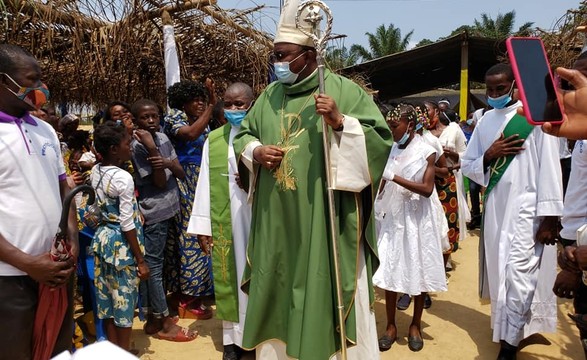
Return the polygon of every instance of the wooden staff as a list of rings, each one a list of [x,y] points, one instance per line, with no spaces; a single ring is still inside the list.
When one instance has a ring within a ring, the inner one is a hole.
[[[317,59],[316,57],[319,80],[319,94],[325,94],[325,77],[324,72],[325,66],[324,59],[326,44],[329,38],[332,28],[333,17],[329,8],[324,2],[317,0],[309,0],[299,6],[296,17],[296,26],[300,31],[313,40],[316,49]],[[338,315],[338,323],[341,347],[341,356],[342,360],[347,360],[347,350],[343,295],[340,265],[340,261],[338,253],[338,242],[333,185],[331,173],[329,130],[328,125],[322,116],[323,140],[323,148],[325,160],[325,169],[327,184],[328,203],[331,243],[334,265],[336,296]],[[320,28],[320,24],[323,19],[321,9],[326,14],[326,27],[323,32]],[[312,28],[312,32],[307,31],[301,24],[301,20],[310,24]],[[303,13],[307,14],[302,18]]]

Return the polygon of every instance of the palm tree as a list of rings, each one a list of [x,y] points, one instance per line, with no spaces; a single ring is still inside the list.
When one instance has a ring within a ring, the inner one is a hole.
[[[361,46],[356,44],[351,47],[350,52],[363,60],[370,60],[406,50],[409,44],[410,39],[413,34],[414,30],[411,31],[402,38],[400,29],[391,24],[387,28],[384,24],[377,27],[377,28],[374,34],[367,32],[366,35],[368,39],[370,51]]]
[[[533,30],[533,22],[527,22],[520,26],[518,30],[514,32],[515,15],[515,10],[513,10],[504,14],[498,13],[496,20],[486,13],[481,13],[481,21],[475,19],[472,31],[474,35],[491,38],[502,39],[511,36],[529,36]]]
[[[339,47],[331,46],[326,49],[325,61],[328,67],[333,70],[336,70],[351,66],[356,64],[358,59],[357,55],[350,52],[346,46]]]

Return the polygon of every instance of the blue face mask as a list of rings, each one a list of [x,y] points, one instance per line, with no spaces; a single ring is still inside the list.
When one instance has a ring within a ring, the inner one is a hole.
[[[472,119],[467,119],[466,122],[467,125],[471,126],[473,124],[474,120],[471,118]]]
[[[300,55],[290,62],[278,62],[274,63],[274,72],[276,76],[278,81],[283,84],[291,84],[295,83],[300,73],[293,73],[290,69],[290,64],[294,62],[302,56],[306,52],[302,52]],[[305,65],[303,69],[299,72],[301,73],[305,69],[307,65]]]
[[[233,126],[240,126],[247,113],[247,110],[226,110],[225,108],[224,112],[224,116],[227,121]]]
[[[403,146],[408,140],[410,137],[410,129],[408,128],[400,140],[397,141],[397,143],[399,146]]]
[[[495,109],[502,109],[506,107],[508,103],[512,102],[512,95],[514,83],[513,81],[509,92],[508,93],[496,98],[490,97],[488,95],[488,105],[489,105]]]

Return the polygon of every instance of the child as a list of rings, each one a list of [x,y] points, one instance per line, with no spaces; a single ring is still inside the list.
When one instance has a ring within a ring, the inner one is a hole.
[[[141,283],[140,290],[144,310],[147,315],[147,322],[144,328],[145,333],[150,335],[154,334],[157,338],[179,342],[195,340],[197,333],[177,325],[177,319],[171,316],[168,309],[162,275],[163,271],[165,246],[169,227],[174,225],[173,219],[179,210],[179,196],[176,178],[185,179],[185,173],[177,158],[173,146],[167,136],[159,131],[160,117],[157,104],[150,100],[142,99],[132,104],[131,111],[138,127],[134,135],[134,139],[131,145],[133,152],[132,159],[139,196],[139,207],[144,218],[145,254],[146,261],[151,271],[151,276],[148,281]]]
[[[132,176],[120,168],[123,163],[131,159],[130,137],[122,123],[107,122],[98,126],[94,134],[94,145],[96,150],[102,157],[102,162],[94,167],[90,179],[92,186],[96,189],[97,201],[99,202],[103,221],[98,227],[94,236],[92,245],[95,258],[95,282],[98,317],[104,320],[108,340],[126,350],[130,349],[130,339],[135,307],[137,303],[139,280],[149,278],[149,269],[143,257],[142,244],[142,227],[140,223],[138,209],[134,195],[134,186]]]
[[[385,333],[379,340],[380,351],[387,351],[396,340],[397,332],[395,321],[397,294],[402,293],[414,296],[414,316],[409,329],[408,344],[411,351],[419,351],[424,347],[421,332],[421,318],[426,293],[430,291],[447,291],[441,245],[441,225],[436,214],[438,198],[434,189],[436,151],[422,140],[414,131],[418,118],[415,108],[409,105],[400,105],[393,110],[388,122],[395,141],[383,175],[384,183],[377,200],[377,207],[384,213],[379,217],[380,229],[378,237],[378,246],[381,263],[373,278],[373,284],[386,291],[387,328]]]

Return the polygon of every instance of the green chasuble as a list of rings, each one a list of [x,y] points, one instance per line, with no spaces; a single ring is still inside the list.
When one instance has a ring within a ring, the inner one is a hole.
[[[316,113],[314,95],[318,93],[318,76],[316,72],[295,85],[271,84],[259,97],[245,119],[234,141],[234,150],[239,160],[247,145],[256,140],[265,145],[278,145],[287,151],[279,169],[271,171],[259,166],[253,202],[252,222],[242,287],[249,296],[243,343],[243,348],[253,348],[270,339],[277,339],[286,343],[288,355],[302,360],[315,359],[320,360],[327,359],[340,348],[337,326],[336,294],[329,233],[326,184],[321,119]],[[378,265],[372,206],[378,185],[391,148],[392,136],[379,110],[367,93],[350,80],[326,71],[325,78],[326,93],[334,99],[341,113],[359,120],[364,132],[372,184],[359,193],[335,191],[338,237],[348,342],[356,343],[356,325],[354,307],[358,265],[359,244],[363,242],[372,303],[374,299],[371,278]],[[241,180],[247,180],[247,169],[239,162]]]
[[[214,248],[212,255],[212,265],[214,277],[214,289],[217,308],[216,314],[219,319],[239,323],[238,289],[237,285],[238,279],[236,271],[235,253],[233,239],[229,185],[228,177],[224,176],[228,171],[228,159],[229,137],[232,126],[228,124],[211,132],[208,137],[209,145],[210,206],[212,233]]]

